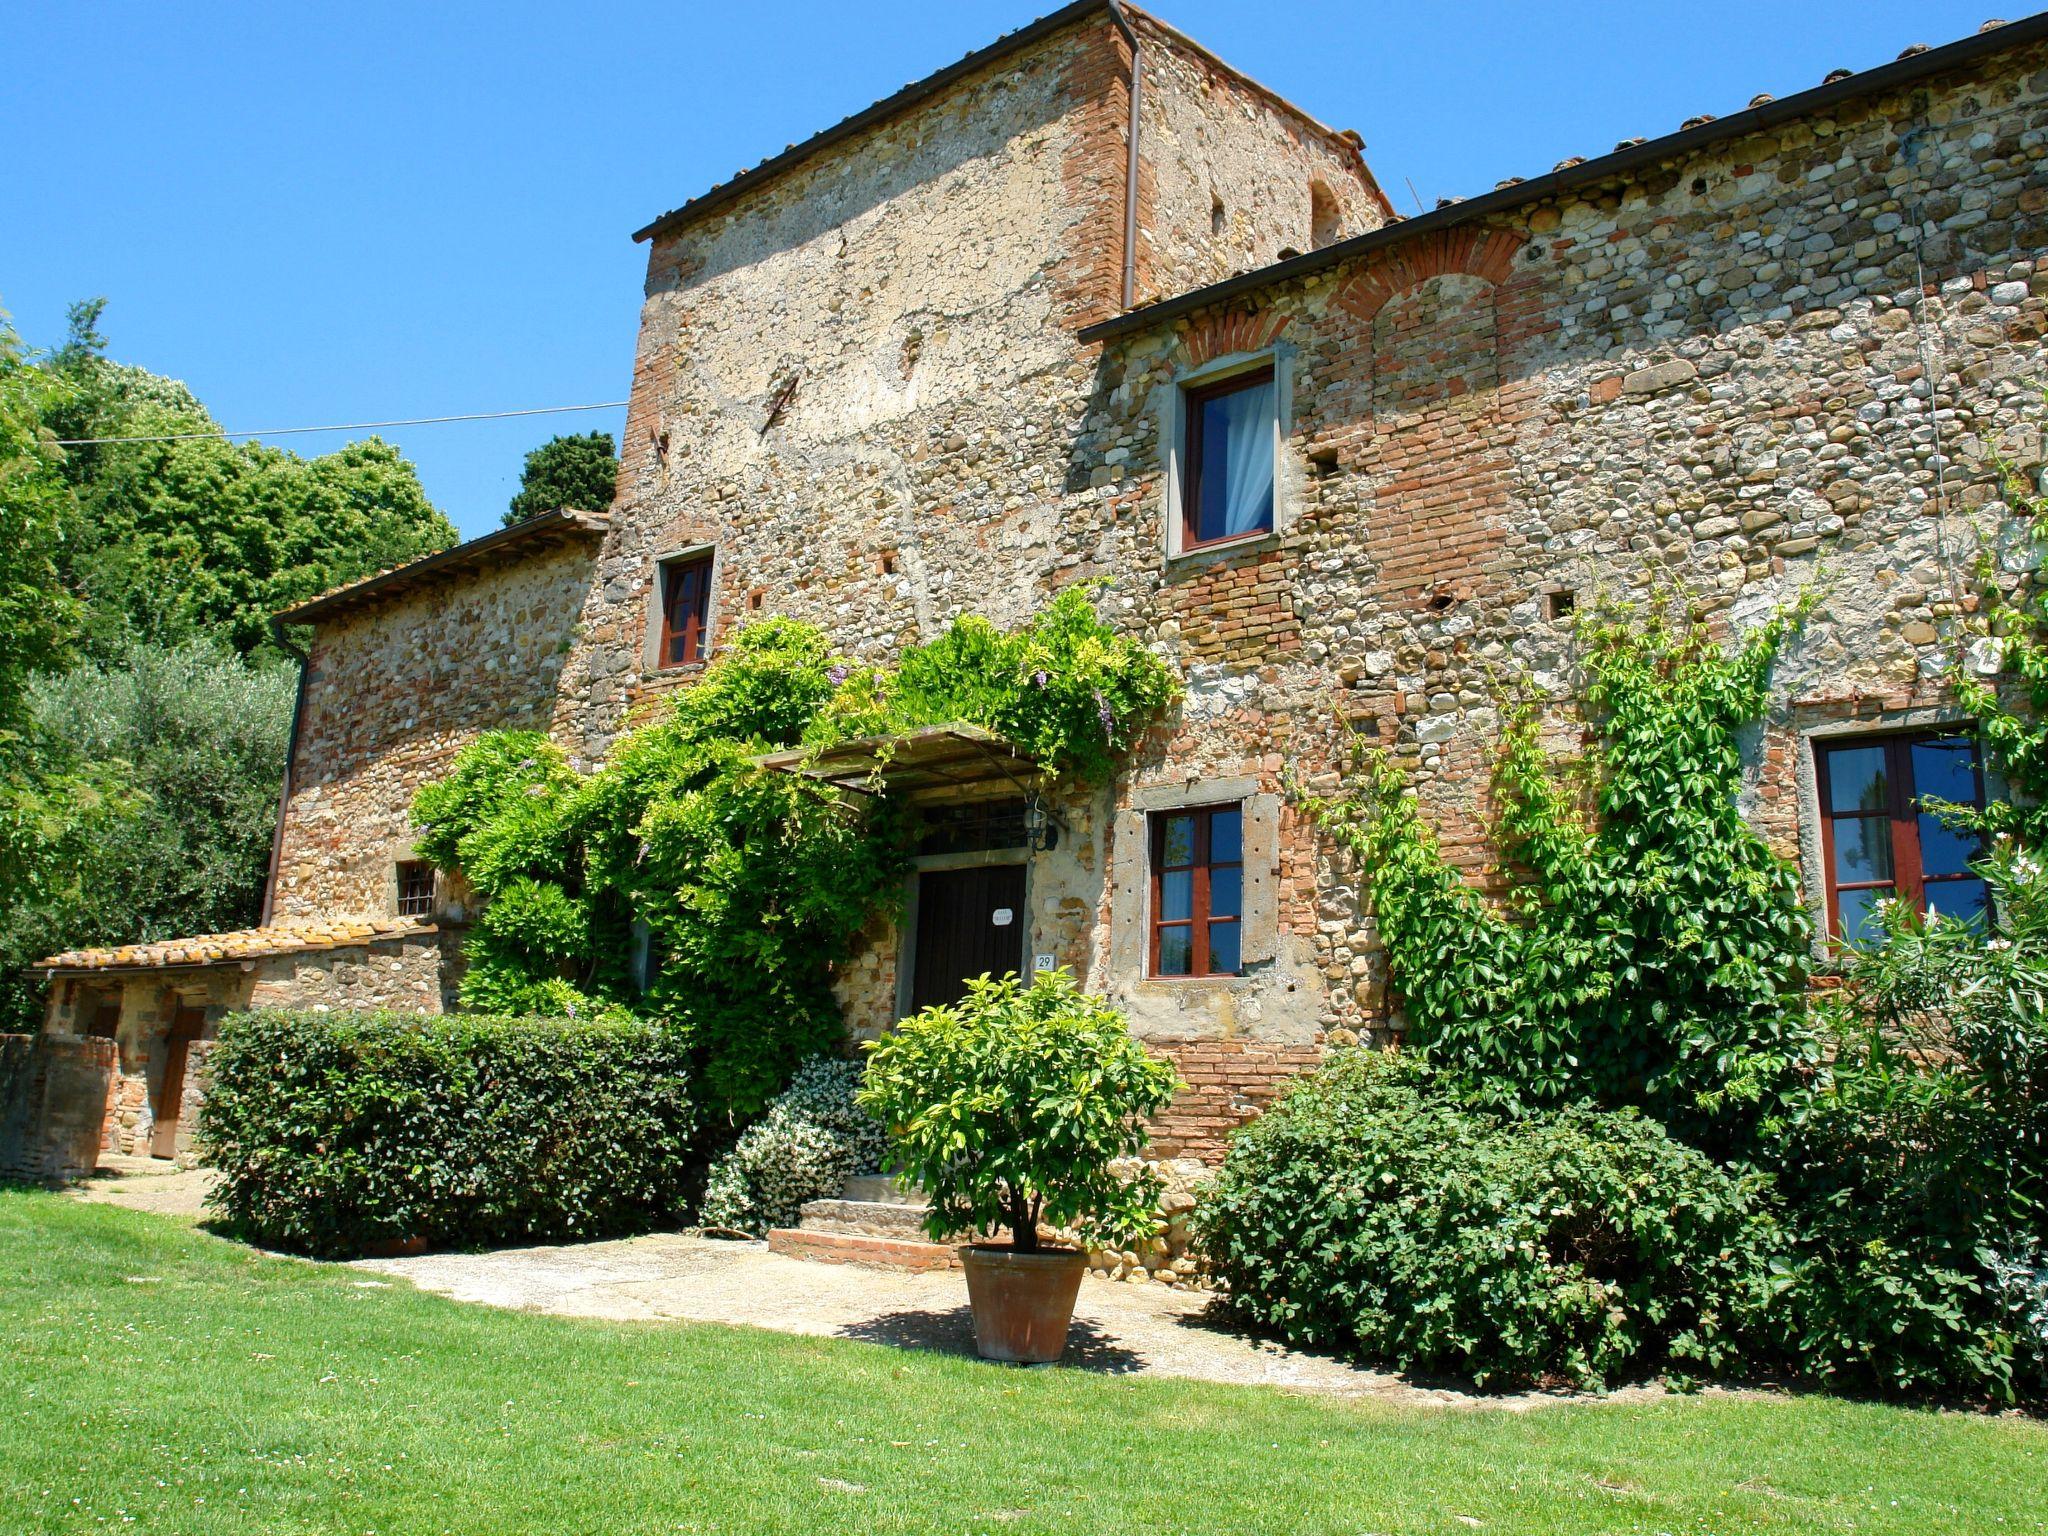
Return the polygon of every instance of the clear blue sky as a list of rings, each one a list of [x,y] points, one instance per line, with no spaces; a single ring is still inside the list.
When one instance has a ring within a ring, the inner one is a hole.
[[[644,252],[629,233],[665,209],[1052,8],[1056,0],[899,0],[888,5],[752,4],[308,4],[225,0],[14,0],[6,9],[0,113],[0,301],[32,344],[55,344],[69,300],[104,293],[114,356],[187,380],[227,428],[261,428],[623,399],[629,382]],[[1974,31],[1996,0],[1737,0],[1613,3],[1158,0],[1158,14],[1334,126],[1357,128],[1389,193],[1470,194],[1631,137],[1817,84],[1830,68],[1875,66],[1911,42],[1941,43]],[[618,412],[389,431],[420,468],[429,492],[468,535],[496,527],[525,452],[555,431],[619,428]],[[341,437],[284,438],[301,452],[328,451]]]

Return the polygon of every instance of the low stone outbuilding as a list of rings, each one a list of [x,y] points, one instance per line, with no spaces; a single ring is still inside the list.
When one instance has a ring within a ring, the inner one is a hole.
[[[100,1104],[98,1150],[109,1155],[175,1158],[190,1155],[197,1104],[203,1092],[206,1057],[221,1017],[249,1007],[387,1008],[437,1013],[449,1006],[443,933],[433,922],[396,917],[289,921],[250,930],[58,954],[38,963],[50,986],[46,1025],[7,1076],[23,1078],[53,1070],[37,1054],[66,1061],[61,1084],[15,1091],[43,1107],[24,1114],[11,1146],[0,1139],[0,1163],[39,1177],[78,1172],[79,1155],[34,1150],[73,1143],[57,1122],[82,1120],[95,1100]],[[89,1058],[74,1048],[81,1041],[104,1041],[112,1048]],[[0,1082],[0,1102],[11,1091]]]

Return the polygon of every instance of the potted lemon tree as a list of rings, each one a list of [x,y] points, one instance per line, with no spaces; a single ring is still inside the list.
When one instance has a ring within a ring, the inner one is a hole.
[[[1086,1260],[1085,1251],[1045,1242],[1041,1228],[1071,1229],[1094,1241],[1144,1235],[1155,1219],[1158,1182],[1146,1172],[1118,1174],[1111,1164],[1140,1152],[1148,1139],[1142,1119],[1164,1108],[1180,1085],[1170,1065],[1149,1055],[1131,1036],[1122,1013],[1081,992],[1066,971],[1053,971],[1024,986],[1014,977],[973,980],[962,1003],[919,1012],[872,1046],[861,1101],[889,1130],[895,1174],[907,1186],[920,1186],[930,1205],[925,1227],[933,1240],[1008,1230],[1008,1242],[972,1241],[961,1247],[978,1352],[989,1359],[1044,1364],[1061,1356]]]

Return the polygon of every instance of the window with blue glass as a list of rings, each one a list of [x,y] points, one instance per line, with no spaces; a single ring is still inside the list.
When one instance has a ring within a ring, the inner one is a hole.
[[[1271,367],[1185,389],[1181,473],[1182,549],[1254,536],[1274,528],[1274,508],[1277,390]]]
[[[1817,786],[1821,803],[1830,931],[1837,939],[1857,947],[1882,940],[1875,913],[1885,899],[1908,901],[1917,912],[1964,918],[1981,917],[1986,907],[1986,886],[1968,867],[1981,851],[1977,837],[1946,826],[1929,804],[1940,801],[1975,807],[1984,804],[1983,778],[1975,733],[1951,730],[1816,742]]]
[[[1238,804],[1160,813],[1152,819],[1152,921],[1151,974],[1162,977],[1232,975],[1241,973],[1243,894],[1242,813]]]

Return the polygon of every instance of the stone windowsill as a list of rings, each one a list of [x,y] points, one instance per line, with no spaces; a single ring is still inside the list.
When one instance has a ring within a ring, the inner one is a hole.
[[[1212,541],[1179,550],[1167,556],[1166,564],[1169,569],[1182,568],[1202,564],[1255,550],[1279,546],[1281,536],[1277,528],[1228,539]]]

